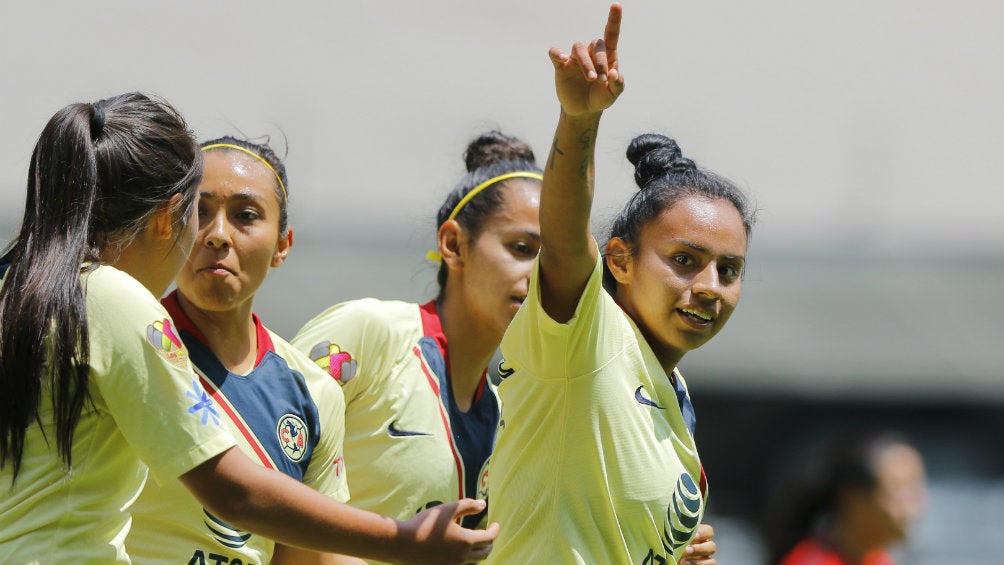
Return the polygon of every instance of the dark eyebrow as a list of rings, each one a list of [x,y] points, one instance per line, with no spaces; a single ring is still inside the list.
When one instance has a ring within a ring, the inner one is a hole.
[[[229,200],[248,201],[261,201],[265,198],[255,194],[248,190],[242,190],[232,195],[228,198]],[[200,194],[200,198],[204,198],[212,200],[217,200],[211,192],[202,191]]]
[[[704,254],[712,254],[709,250],[702,246],[695,243],[684,240],[676,240],[679,244]],[[722,257],[728,260],[745,262],[745,255],[726,255]]]

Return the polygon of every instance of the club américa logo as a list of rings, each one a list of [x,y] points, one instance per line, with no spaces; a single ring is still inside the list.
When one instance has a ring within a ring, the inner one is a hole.
[[[477,498],[483,500],[488,500],[488,491],[489,469],[491,460],[490,456],[484,463],[479,474],[479,478],[477,486]]]
[[[343,385],[352,379],[356,374],[357,362],[348,352],[342,351],[339,346],[328,341],[324,341],[315,345],[310,352],[310,358],[319,366],[326,371],[338,382]]]
[[[185,367],[187,358],[187,353],[180,338],[176,333],[170,319],[165,317],[165,319],[156,321],[147,326],[147,340],[158,352],[164,358],[173,365],[180,367]]]
[[[307,429],[302,419],[294,414],[287,414],[280,418],[277,427],[277,436],[284,453],[292,462],[299,462],[305,456],[308,437]]]

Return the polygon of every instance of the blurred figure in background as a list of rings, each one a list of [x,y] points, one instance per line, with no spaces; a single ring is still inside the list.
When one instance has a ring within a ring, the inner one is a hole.
[[[926,498],[925,470],[921,454],[902,437],[894,433],[885,432],[852,435],[830,443],[793,472],[774,498],[766,519],[765,538],[770,563],[778,565],[895,565],[886,549],[907,539],[910,524],[920,515]]]

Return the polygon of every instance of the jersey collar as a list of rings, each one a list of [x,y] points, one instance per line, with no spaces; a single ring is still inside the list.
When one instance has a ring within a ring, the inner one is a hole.
[[[448,352],[447,340],[442,327],[442,321],[438,313],[436,301],[433,300],[419,306],[423,329],[423,335],[432,338],[438,347],[445,363],[447,379],[450,379],[450,362]],[[473,403],[477,403],[482,396],[487,382],[487,366],[481,377],[480,383],[474,397]]]
[[[160,302],[167,310],[178,329],[186,331],[210,350],[208,342],[204,335],[191,319],[187,316],[182,308],[178,299],[178,290],[174,290]],[[274,350],[274,345],[267,331],[256,314],[252,313],[252,318],[255,328],[257,344],[257,352],[254,366],[256,367],[260,364],[267,353]]]

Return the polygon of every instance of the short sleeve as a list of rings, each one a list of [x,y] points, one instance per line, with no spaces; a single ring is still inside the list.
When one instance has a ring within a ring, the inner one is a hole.
[[[504,335],[501,346],[503,358],[502,372],[521,371],[543,380],[575,378],[592,374],[604,366],[626,347],[634,343],[634,336],[624,314],[602,286],[602,257],[599,258],[579,300],[572,318],[565,323],[556,322],[546,312],[541,304],[539,256],[533,266],[528,296]]]
[[[334,305],[307,323],[291,341],[294,347],[307,354],[313,362],[326,371],[342,386],[345,402],[350,403],[391,372],[401,362],[400,355],[410,349],[398,344],[395,329],[402,318],[399,311],[416,309],[415,305],[401,302],[385,301],[367,298]]]
[[[347,502],[350,497],[346,476],[346,468],[343,450],[345,426],[345,403],[341,388],[324,371],[304,358],[302,362],[296,362],[295,366],[302,371],[306,380],[310,384],[310,391],[321,418],[320,427],[320,435],[302,482],[325,495],[341,502]],[[293,364],[292,355],[303,356],[299,351],[291,350],[286,358],[288,363]]]
[[[126,439],[160,484],[172,480],[236,444],[228,429],[220,425],[220,410],[196,379],[186,350],[167,312],[145,288],[126,274],[111,267],[104,266],[85,276],[89,330],[91,376],[101,396],[94,401],[110,413]]]

